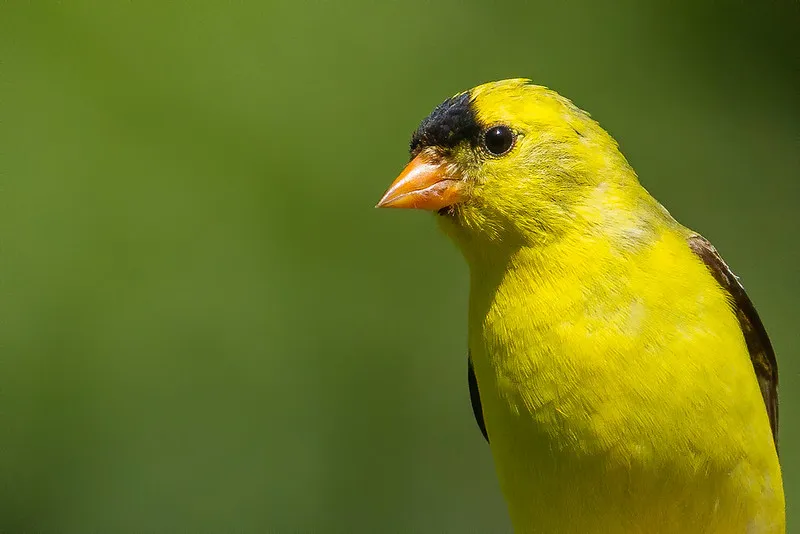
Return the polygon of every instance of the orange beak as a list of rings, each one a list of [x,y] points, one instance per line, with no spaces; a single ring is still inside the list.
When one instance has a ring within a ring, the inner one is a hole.
[[[433,163],[421,153],[411,161],[391,185],[379,202],[376,207],[385,208],[421,209],[435,211],[453,205],[462,199],[461,192],[463,185],[460,180],[448,174],[444,163]]]

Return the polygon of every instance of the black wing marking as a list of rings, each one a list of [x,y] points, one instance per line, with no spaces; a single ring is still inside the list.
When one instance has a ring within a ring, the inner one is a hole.
[[[488,444],[489,440],[485,424],[480,395],[472,361],[471,358],[471,354],[468,353],[468,384],[471,403],[475,419],[484,437]]]
[[[739,322],[757,378],[769,418],[776,450],[778,446],[778,370],[775,354],[765,329],[754,307],[738,278],[730,269],[710,242],[701,236],[693,233],[689,238],[689,246],[696,255],[700,257],[720,286],[730,294],[733,307]]]

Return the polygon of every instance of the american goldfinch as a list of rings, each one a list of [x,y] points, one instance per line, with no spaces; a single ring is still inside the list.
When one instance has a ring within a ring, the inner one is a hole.
[[[777,448],[778,414],[776,359],[764,327],[740,283],[710,243],[678,222],[643,188],[615,142],[590,116],[556,93],[521,78],[482,85],[447,99],[422,122],[410,141],[411,161],[380,200],[378,207],[430,209],[464,255],[470,269],[468,382],[476,419],[489,444],[515,531],[523,533],[780,533],[785,531],[784,497]]]

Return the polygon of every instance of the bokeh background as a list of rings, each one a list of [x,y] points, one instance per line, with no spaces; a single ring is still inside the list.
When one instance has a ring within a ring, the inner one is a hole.
[[[472,420],[465,379],[467,269],[428,214],[374,211],[374,203],[407,160],[407,140],[418,122],[443,98],[486,80],[530,76],[571,98],[614,134],[647,187],[683,222],[709,236],[741,276],[771,334],[781,367],[782,456],[791,532],[800,531],[800,370],[798,333],[800,242],[800,3],[793,0],[705,2],[598,2],[372,1],[2,1],[0,12],[0,532],[509,532],[487,447]]]

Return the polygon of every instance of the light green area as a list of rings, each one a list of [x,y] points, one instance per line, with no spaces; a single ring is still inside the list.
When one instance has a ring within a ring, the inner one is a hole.
[[[615,136],[647,187],[683,222],[708,236],[742,278],[771,335],[781,364],[782,455],[791,532],[800,528],[800,365],[798,347],[800,140],[800,4],[792,0],[761,2],[618,2],[613,10],[594,2],[435,2],[53,1],[5,0],[0,9],[0,532],[101,532],[506,532],[509,527],[487,449],[472,419],[466,388],[466,266],[426,213],[378,212],[372,207],[407,159],[407,141],[416,125],[441,99],[486,80],[528,76],[574,99]]]

